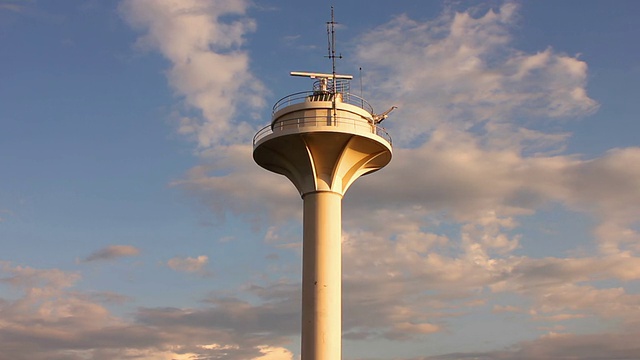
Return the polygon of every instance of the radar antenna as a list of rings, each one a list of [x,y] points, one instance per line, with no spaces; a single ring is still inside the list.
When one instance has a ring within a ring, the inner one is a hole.
[[[328,53],[325,57],[330,59],[332,64],[332,73],[324,73],[293,71],[289,73],[292,76],[306,77],[319,80],[314,84],[314,95],[329,95],[331,96],[321,98],[328,100],[330,97],[332,104],[332,115],[333,121],[337,121],[337,108],[336,101],[340,96],[340,101],[343,101],[344,96],[348,96],[349,90],[349,81],[343,82],[339,80],[353,80],[353,75],[341,75],[336,73],[336,59],[343,59],[342,53],[336,54],[336,33],[335,29],[336,25],[334,14],[334,7],[331,5],[331,20],[326,23],[327,27]],[[375,125],[380,123],[388,117],[389,113],[396,109],[396,106],[393,106],[386,111],[380,114],[376,114],[372,112],[371,123]],[[364,106],[362,79],[362,67],[359,68],[360,76],[360,91],[362,107]]]

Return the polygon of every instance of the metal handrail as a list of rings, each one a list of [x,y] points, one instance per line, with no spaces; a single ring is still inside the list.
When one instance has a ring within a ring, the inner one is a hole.
[[[277,101],[273,107],[272,114],[274,114],[281,109],[288,106],[304,102],[316,95],[322,94],[321,92],[315,91],[306,91],[292,94],[286,96]],[[359,107],[372,114],[374,114],[372,106],[365,100],[357,95],[346,92],[338,92],[341,96],[341,102]]]
[[[325,91],[341,93],[350,93],[350,81],[346,79],[335,79],[335,81],[331,78],[327,78],[318,80],[313,83],[313,91]]]
[[[253,138],[253,146],[255,147],[256,143],[263,138],[277,131],[281,131],[286,129],[290,129],[308,127],[323,127],[332,126],[339,127],[344,129],[348,126],[353,125],[353,129],[361,133],[370,133],[381,137],[392,146],[392,140],[386,129],[378,125],[374,125],[370,122],[364,119],[360,120],[346,117],[332,117],[328,119],[326,116],[313,116],[311,117],[302,117],[283,120],[280,120],[271,125],[267,125],[258,131]]]

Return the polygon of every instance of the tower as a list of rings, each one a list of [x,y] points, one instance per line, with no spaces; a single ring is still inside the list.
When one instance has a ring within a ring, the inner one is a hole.
[[[289,95],[276,102],[273,108],[271,124],[258,131],[253,140],[253,157],[257,164],[266,169],[285,176],[295,185],[303,200],[303,263],[302,286],[302,360],[341,360],[341,207],[342,197],[350,186],[358,177],[379,170],[390,162],[392,155],[391,138],[379,124],[393,108],[380,115],[375,114],[372,107],[362,98],[350,93],[350,75],[339,75],[335,73],[334,24],[332,11],[329,47],[333,68],[333,74],[301,72],[292,72],[291,76],[300,76],[315,79],[313,90]]]

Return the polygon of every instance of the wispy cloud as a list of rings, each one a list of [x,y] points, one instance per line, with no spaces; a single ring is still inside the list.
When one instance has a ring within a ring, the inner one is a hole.
[[[172,63],[167,75],[169,82],[178,95],[184,98],[186,104],[202,116],[182,116],[179,122],[178,132],[192,136],[201,148],[206,148],[222,143],[230,143],[250,139],[255,128],[246,121],[239,121],[236,116],[241,107],[246,111],[263,107],[263,85],[250,73],[248,53],[242,49],[245,34],[254,31],[256,26],[254,20],[244,15],[250,2],[242,0],[221,1],[193,0],[174,2],[145,0],[137,1],[126,0],[121,3],[120,12],[131,25],[142,30],[145,34],[136,42],[140,48],[157,50]],[[227,20],[231,15],[234,20]]]
[[[134,246],[126,245],[112,245],[105,248],[96,251],[85,258],[81,260],[84,262],[107,261],[117,259],[117,258],[135,256],[139,254],[140,250]]]
[[[179,257],[175,257],[167,261],[167,266],[175,271],[191,273],[205,273],[205,268],[209,260],[208,256],[204,255],[201,255],[197,257],[185,257],[183,258]]]

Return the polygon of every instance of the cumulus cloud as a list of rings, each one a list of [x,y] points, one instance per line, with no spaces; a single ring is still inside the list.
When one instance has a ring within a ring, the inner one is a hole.
[[[273,325],[290,333],[297,327],[296,315],[290,313],[291,306],[254,306],[237,299],[210,299],[208,307],[197,309],[138,309],[123,319],[111,313],[101,302],[111,303],[115,299],[122,299],[118,294],[110,293],[98,294],[86,293],[74,288],[80,278],[79,274],[58,269],[40,269],[0,262],[0,286],[6,283],[18,291],[13,298],[0,298],[0,347],[3,357],[14,359],[53,360],[63,359],[80,360],[136,359],[157,360],[204,358],[222,358],[232,360],[261,359],[278,360],[292,360],[291,352],[283,347],[288,341],[283,337],[270,331]]]
[[[294,358],[293,353],[287,349],[282,347],[276,347],[264,346],[259,348],[263,355],[250,360],[293,360]]]
[[[105,248],[96,251],[88,256],[81,261],[86,262],[107,261],[116,259],[121,257],[125,257],[136,256],[140,253],[139,249],[133,246],[129,245],[112,245]]]
[[[167,266],[175,271],[191,273],[203,273],[205,267],[208,263],[208,257],[204,255],[201,255],[195,258],[191,257],[180,258],[182,257],[175,257],[167,261]]]
[[[0,283],[6,283],[19,288],[31,287],[59,289],[60,288],[66,288],[71,286],[80,279],[80,275],[76,273],[70,273],[62,271],[58,269],[44,270],[19,265],[15,266],[6,261],[0,261],[0,270],[8,276],[0,278]]]
[[[404,232],[406,228],[399,228],[400,224],[415,221],[420,227],[435,221],[459,224],[469,231],[476,226],[497,226],[510,232],[517,231],[518,217],[531,216],[553,204],[561,204],[567,210],[586,214],[597,222],[593,233],[603,254],[613,254],[626,251],[638,254],[638,220],[632,215],[640,212],[640,188],[637,184],[640,174],[637,168],[623,165],[640,161],[640,148],[614,149],[597,158],[583,159],[576,155],[528,156],[514,149],[498,149],[486,148],[479,139],[469,134],[439,129],[431,134],[431,140],[416,149],[395,149],[395,160],[384,170],[371,177],[361,179],[353,188],[345,201],[345,225],[375,229],[389,233],[396,231]],[[470,239],[482,245],[509,251],[518,248],[519,239],[475,234]],[[403,186],[392,186],[398,179],[402,179]],[[383,220],[401,221],[398,225]],[[370,221],[377,217],[380,221]]]
[[[243,0],[222,1],[194,0],[183,1],[125,0],[120,5],[120,12],[132,26],[145,32],[137,41],[138,47],[157,50],[170,61],[171,67],[167,73],[170,85],[189,107],[199,112],[202,116],[181,116],[177,132],[192,136],[202,149],[221,143],[230,143],[250,139],[253,134],[253,127],[246,122],[238,121],[236,116],[241,105],[248,109],[262,108],[264,87],[249,71],[249,55],[241,49],[246,34],[255,30],[255,21],[244,15],[249,3]]]
[[[640,295],[631,292],[621,285],[608,286],[598,285],[604,282],[627,282],[640,280],[638,272],[640,257],[626,253],[606,256],[556,258],[532,258],[497,252],[492,254],[482,246],[482,241],[464,242],[465,236],[476,236],[480,241],[486,236],[495,236],[495,229],[478,234],[466,234],[463,226],[462,240],[458,242],[443,240],[433,241],[440,236],[427,232],[408,238],[385,236],[380,232],[359,232],[346,234],[343,244],[344,266],[344,324],[347,337],[357,339],[383,336],[396,339],[419,336],[426,330],[441,331],[450,318],[460,317],[475,307],[477,311],[506,312],[519,312],[532,321],[558,325],[569,320],[596,318],[604,321],[632,325],[640,320]],[[482,310],[488,298],[503,303],[490,309]],[[517,302],[501,300],[507,294],[521,296],[522,300]],[[376,313],[377,317],[369,317],[369,313]],[[480,227],[473,231],[484,230]]]
[[[401,126],[392,126],[395,143],[405,145],[418,141],[440,124],[446,123],[464,129],[479,125],[494,126],[498,123],[513,125],[514,118],[562,118],[589,114],[597,108],[597,103],[586,95],[587,64],[575,58],[546,49],[536,54],[527,54],[511,46],[512,38],[510,31],[517,16],[517,5],[508,2],[496,10],[490,10],[481,16],[473,16],[471,11],[457,12],[450,10],[432,21],[418,22],[403,14],[365,35],[356,50],[356,57],[367,69],[374,85],[370,91],[376,103],[396,102],[401,107],[393,116],[401,120]]]

